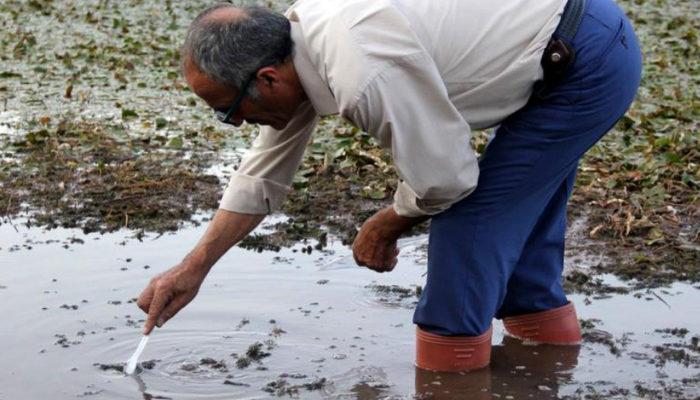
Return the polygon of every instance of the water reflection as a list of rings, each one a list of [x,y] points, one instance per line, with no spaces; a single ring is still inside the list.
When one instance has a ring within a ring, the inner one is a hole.
[[[160,399],[164,400],[166,399],[171,400],[171,398],[169,397],[154,395],[147,392],[147,388],[145,383],[141,377],[142,370],[138,366],[137,373],[130,375],[136,382],[138,386],[138,390],[142,395],[144,400],[151,400]]]
[[[496,395],[501,398],[523,398],[554,399],[558,398],[559,386],[571,382],[573,378],[573,370],[577,365],[580,346],[524,345],[521,341],[506,336],[501,344],[493,346],[490,366],[484,369],[467,373],[439,373],[426,371],[416,368],[415,387],[417,399],[451,400],[456,399],[491,399]]]

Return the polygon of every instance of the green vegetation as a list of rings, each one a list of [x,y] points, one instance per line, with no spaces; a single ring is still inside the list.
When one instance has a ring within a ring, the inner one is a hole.
[[[644,72],[642,86],[633,107],[612,132],[589,152],[580,167],[577,187],[573,199],[574,213],[589,215],[590,237],[607,240],[614,263],[601,268],[626,278],[634,278],[644,285],[664,284],[677,280],[700,281],[700,35],[700,19],[695,1],[637,1],[622,1],[622,6],[634,22],[644,53]]]

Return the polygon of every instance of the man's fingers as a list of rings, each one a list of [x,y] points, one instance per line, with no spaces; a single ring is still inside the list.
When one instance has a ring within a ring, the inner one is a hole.
[[[393,270],[398,261],[399,250],[395,245],[392,247],[375,247],[372,254],[360,254],[357,252],[352,252],[356,263],[360,266],[364,266],[376,272],[385,272]]]
[[[357,253],[354,250],[353,253],[353,258],[356,264],[360,266],[362,266],[364,265],[361,260]]]
[[[164,324],[170,319],[178,313],[189,301],[188,297],[181,295],[176,297],[170,301],[157,318],[156,322],[156,326],[160,328]]]
[[[153,286],[149,285],[140,295],[137,301],[137,305],[144,313],[148,313],[153,297],[154,291]]]
[[[391,271],[397,263],[397,258],[399,251],[395,241],[390,242],[382,240],[369,240],[360,230],[360,233],[353,243],[352,250],[352,255],[357,265],[366,267],[377,272],[382,272]]]
[[[171,294],[170,290],[160,288],[156,287],[154,296],[153,300],[150,305],[148,312],[148,317],[144,326],[144,334],[149,335],[155,326],[158,318],[161,314],[163,310],[171,300]]]
[[[365,254],[361,253],[363,249],[359,245],[357,239],[356,240],[353,244],[352,249],[352,255],[354,260],[357,265],[362,266],[366,266],[365,259]]]
[[[392,271],[397,264],[398,260],[397,258],[393,258],[389,260],[385,259],[379,260],[374,263],[368,264],[367,268],[380,273]]]
[[[399,252],[398,247],[394,246],[392,247],[386,247],[382,249],[378,249],[373,261],[373,265],[375,266],[374,270],[378,272],[388,272],[393,270],[398,261],[397,257]]]

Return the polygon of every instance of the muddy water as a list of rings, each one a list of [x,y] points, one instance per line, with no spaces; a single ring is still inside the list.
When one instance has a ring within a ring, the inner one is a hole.
[[[240,399],[268,398],[279,395],[306,399],[465,398],[581,398],[585,395],[606,394],[613,398],[639,398],[664,386],[674,388],[678,394],[652,398],[694,398],[700,394],[697,384],[699,354],[690,344],[692,336],[700,334],[700,290],[682,283],[669,288],[603,298],[572,296],[582,319],[589,320],[587,342],[580,348],[527,346],[503,336],[501,323],[496,323],[492,367],[470,375],[420,373],[412,366],[414,328],[411,322],[412,305],[416,298],[409,290],[424,283],[425,257],[420,245],[403,248],[399,265],[392,274],[378,274],[340,262],[327,267],[327,263],[350,252],[333,241],[326,252],[301,252],[311,242],[275,253],[258,253],[237,248],[228,253],[212,272],[195,301],[164,328],[155,331],[141,359],[155,361],[132,377],[110,368],[124,364],[139,342],[142,316],[133,301],[151,275],[177,262],[203,231],[204,226],[185,229],[171,235],[146,237],[141,243],[124,233],[85,236],[76,231],[27,229],[16,222],[0,226],[0,399],[66,399],[83,398],[116,399]],[[408,290],[402,293],[376,292],[377,285],[397,285]],[[673,359],[663,349],[683,349],[689,357]],[[257,342],[259,352],[245,353]],[[667,328],[684,328],[689,331],[672,331]]]

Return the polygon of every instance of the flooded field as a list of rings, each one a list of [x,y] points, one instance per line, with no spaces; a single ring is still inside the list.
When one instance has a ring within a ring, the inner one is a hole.
[[[121,370],[140,339],[143,315],[133,301],[151,276],[179,261],[188,246],[200,236],[204,227],[187,228],[173,234],[146,236],[139,242],[127,233],[82,235],[78,230],[46,230],[6,224],[0,226],[0,314],[4,320],[0,326],[0,399],[136,399],[255,399],[281,396],[308,399],[562,399],[605,398],[692,399],[700,397],[700,319],[700,288],[680,283],[664,289],[633,291],[624,295],[572,295],[584,327],[586,341],[580,348],[530,346],[504,336],[502,325],[496,321],[491,368],[472,374],[432,374],[414,368],[414,328],[411,317],[418,286],[424,285],[424,237],[405,242],[397,269],[386,275],[351,266],[349,250],[331,237],[325,251],[313,250],[313,241],[276,252],[260,252],[234,248],[212,271],[195,301],[164,327],[155,331],[142,357],[138,375],[126,376]],[[568,258],[568,267],[587,268],[588,257]],[[606,283],[621,286],[613,277],[604,276]]]
[[[397,181],[390,159],[367,135],[335,118],[323,119],[294,180],[294,191],[280,214],[218,262],[194,302],[150,338],[136,376],[126,376],[122,369],[139,342],[144,317],[134,301],[151,277],[179,262],[200,236],[227,180],[256,131],[251,125],[232,130],[216,122],[208,108],[190,92],[180,76],[178,46],[190,21],[209,1],[90,0],[83,1],[7,0],[0,2],[0,282],[0,399],[253,399],[276,398],[323,399],[700,399],[700,126],[700,17],[695,0],[619,1],[636,25],[644,49],[645,72],[638,98],[628,115],[583,160],[571,203],[566,285],[584,328],[584,345],[574,348],[525,345],[504,335],[502,324],[495,320],[491,367],[472,374],[435,374],[415,369],[412,310],[425,280],[425,224],[404,241],[398,267],[389,275],[354,267],[348,247],[361,221],[389,202]],[[476,131],[473,145],[482,150],[487,134]],[[265,4],[283,11],[291,2],[271,1]]]

